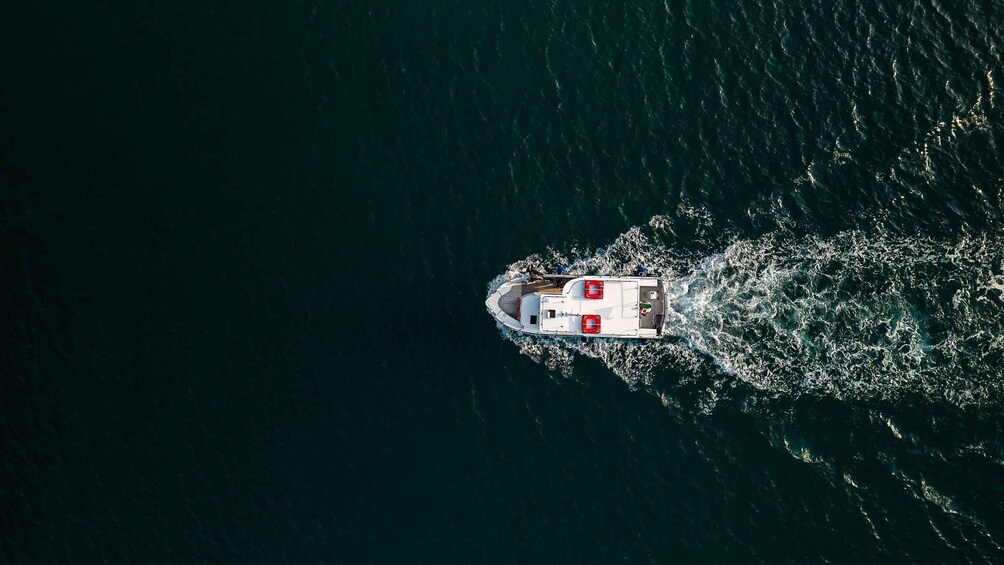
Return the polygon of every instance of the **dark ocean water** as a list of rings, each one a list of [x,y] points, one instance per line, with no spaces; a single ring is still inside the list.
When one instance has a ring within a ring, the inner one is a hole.
[[[0,16],[0,445],[0,562],[553,563],[891,561],[977,562],[1004,560],[1004,190],[1002,65],[1004,2],[968,0],[790,2],[398,1],[336,2],[13,3]],[[483,309],[484,296],[510,269],[564,261],[582,272],[620,273],[643,261],[677,293],[666,341],[644,345],[531,340],[501,331]]]

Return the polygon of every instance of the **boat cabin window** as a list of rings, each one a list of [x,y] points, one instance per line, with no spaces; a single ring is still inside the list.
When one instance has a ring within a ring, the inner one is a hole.
[[[536,325],[538,323],[538,319],[537,315],[531,315],[529,319],[529,323],[532,325]]]
[[[556,311],[552,309],[547,310],[548,318],[552,319],[556,317]]]

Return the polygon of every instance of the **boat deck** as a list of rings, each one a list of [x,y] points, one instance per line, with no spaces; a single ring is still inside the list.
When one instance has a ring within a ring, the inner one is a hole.
[[[645,302],[652,304],[652,310],[646,315],[640,317],[639,327],[643,329],[652,329],[661,332],[666,305],[661,292],[658,299],[646,299]]]
[[[566,281],[562,280],[553,281],[551,280],[543,280],[541,281],[527,282],[515,286],[500,298],[499,305],[502,310],[507,314],[515,318],[518,310],[518,299],[526,295],[534,293],[551,294],[560,294],[563,286]]]
[[[566,283],[575,278],[571,276],[549,276],[543,280],[528,281],[514,285],[499,297],[499,307],[504,313],[513,318],[519,317],[521,298],[536,293],[546,296],[560,295]],[[638,330],[655,331],[656,336],[661,335],[664,321],[667,302],[662,286],[645,286],[641,288],[636,296],[637,304],[646,303],[651,304],[651,310],[645,315],[638,317]]]

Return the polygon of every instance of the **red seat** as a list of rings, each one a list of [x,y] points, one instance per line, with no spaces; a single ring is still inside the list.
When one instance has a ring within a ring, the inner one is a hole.
[[[585,290],[584,294],[587,299],[603,299],[603,291],[604,285],[603,281],[591,280],[587,280],[585,283]]]
[[[599,315],[582,315],[582,332],[585,334],[598,334],[601,330],[601,319]]]

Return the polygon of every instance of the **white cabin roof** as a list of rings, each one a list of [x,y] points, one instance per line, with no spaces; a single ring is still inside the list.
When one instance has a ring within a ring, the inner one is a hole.
[[[540,296],[539,319],[539,331],[543,334],[582,334],[581,327],[582,315],[599,315],[601,320],[601,330],[598,336],[637,336],[639,331],[639,320],[640,314],[639,303],[640,289],[638,281],[603,277],[591,277],[572,280],[565,285],[561,294],[544,294]],[[591,299],[584,296],[585,284],[587,280],[601,280],[604,284],[603,298]]]

